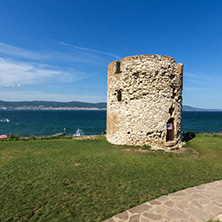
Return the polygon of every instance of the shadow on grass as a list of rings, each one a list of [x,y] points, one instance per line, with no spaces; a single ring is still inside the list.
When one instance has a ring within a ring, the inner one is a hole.
[[[187,133],[183,132],[182,135],[182,140],[183,142],[187,142],[191,140],[196,137],[196,134],[191,132],[185,132]]]

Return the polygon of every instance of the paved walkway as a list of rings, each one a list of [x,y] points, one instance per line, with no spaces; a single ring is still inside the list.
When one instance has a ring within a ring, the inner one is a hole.
[[[210,183],[201,185],[176,192],[145,203],[130,209],[126,211],[116,215],[109,219],[103,222],[201,222],[205,222],[213,218],[217,218],[222,219],[222,180]]]

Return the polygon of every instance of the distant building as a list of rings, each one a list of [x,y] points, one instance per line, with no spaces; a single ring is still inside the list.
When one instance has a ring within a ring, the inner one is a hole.
[[[183,67],[182,63],[177,64],[173,58],[167,56],[151,55],[140,55],[122,58],[121,62],[117,61],[112,62],[108,67],[107,108],[107,139],[111,144],[132,145],[149,145],[153,147],[160,147],[165,149],[181,146],[181,123],[182,101]]]

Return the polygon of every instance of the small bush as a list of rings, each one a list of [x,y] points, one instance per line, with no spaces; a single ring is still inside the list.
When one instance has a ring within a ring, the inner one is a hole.
[[[216,133],[211,134],[214,136],[212,137],[222,137],[222,134]]]
[[[32,140],[36,140],[36,136],[32,134],[33,135],[30,135],[29,139]]]
[[[40,140],[45,140],[58,139],[73,139],[73,137],[71,136],[45,136],[37,138]]]
[[[151,148],[151,146],[145,145],[144,145],[140,148],[143,150],[150,150]]]
[[[15,141],[19,140],[19,138],[18,134],[13,134],[11,132],[8,138],[9,141]]]

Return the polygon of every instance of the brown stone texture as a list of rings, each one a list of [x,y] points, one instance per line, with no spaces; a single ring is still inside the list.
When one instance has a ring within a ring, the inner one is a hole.
[[[108,66],[107,95],[107,139],[111,144],[128,145],[149,145],[156,149],[158,147],[166,149],[170,147],[181,146],[181,121],[182,101],[183,63],[176,64],[173,58],[167,56],[151,55],[139,55],[122,58],[121,62],[115,61]],[[167,142],[167,122],[173,118],[173,140]]]

